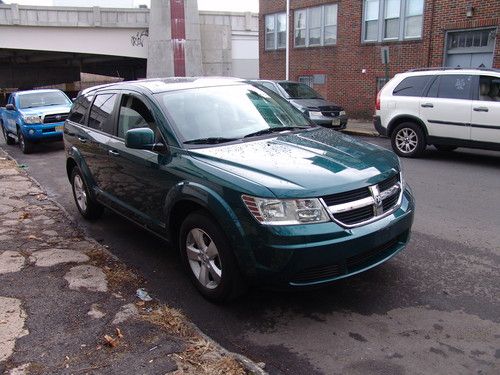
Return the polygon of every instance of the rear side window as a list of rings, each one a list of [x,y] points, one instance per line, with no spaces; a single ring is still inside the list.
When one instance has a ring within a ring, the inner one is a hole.
[[[101,94],[97,95],[92,106],[89,119],[88,126],[94,129],[102,131],[109,134],[113,134],[113,126],[111,114],[113,110],[116,99],[116,94]]]
[[[428,75],[426,76],[418,76],[410,77],[406,78],[397,85],[393,92],[393,96],[410,96],[419,97],[423,95],[424,89],[432,77],[432,76]]]
[[[73,105],[68,119],[73,122],[83,125],[85,125],[85,117],[92,101],[93,96],[79,96],[76,100]]]
[[[431,86],[427,95],[429,97],[434,97],[452,99],[470,99],[470,93],[472,80],[472,76],[466,75],[442,75],[437,79],[435,80]]]

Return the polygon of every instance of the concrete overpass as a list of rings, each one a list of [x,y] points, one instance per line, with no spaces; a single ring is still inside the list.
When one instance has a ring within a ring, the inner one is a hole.
[[[25,6],[0,4],[0,88],[10,87],[23,88],[78,81],[81,72],[133,79],[149,76],[162,75],[236,75],[248,78],[258,78],[258,15],[248,13],[198,12],[196,0],[153,0],[151,4],[153,11],[142,8],[100,8]],[[174,69],[184,63],[184,70]]]

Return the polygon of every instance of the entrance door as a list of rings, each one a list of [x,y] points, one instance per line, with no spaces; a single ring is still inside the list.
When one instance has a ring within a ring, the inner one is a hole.
[[[491,28],[487,29],[479,29],[455,32],[449,32],[447,36],[446,57],[445,66],[452,67],[460,67],[465,68],[470,67],[475,68],[480,67],[487,68],[491,68],[493,64],[493,57],[495,45],[496,33],[496,28]]]

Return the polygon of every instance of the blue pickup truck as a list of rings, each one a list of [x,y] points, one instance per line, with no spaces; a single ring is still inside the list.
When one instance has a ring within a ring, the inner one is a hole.
[[[60,90],[50,89],[43,90],[33,90],[16,92],[11,94],[8,100],[5,108],[0,108],[0,126],[7,145],[14,145],[17,141],[23,153],[31,153],[34,143],[45,141],[53,141],[62,140],[62,135],[63,125],[68,116],[72,103],[65,93]]]

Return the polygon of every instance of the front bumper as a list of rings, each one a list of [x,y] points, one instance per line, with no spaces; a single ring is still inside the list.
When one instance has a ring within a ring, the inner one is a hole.
[[[341,130],[346,128],[348,120],[348,116],[346,115],[340,115],[342,116],[332,117],[323,116],[317,117],[310,117],[311,121],[312,121],[316,124],[325,127],[329,127],[337,130]],[[334,121],[336,120],[338,119],[339,124],[337,125],[333,125]]]
[[[23,125],[22,128],[23,134],[26,140],[33,142],[40,141],[62,140],[63,134],[63,129],[64,121],[60,122],[47,124],[43,124]]]
[[[253,237],[251,245],[256,263],[255,272],[252,276],[254,283],[281,287],[305,287],[323,284],[354,275],[374,267],[386,261],[403,249],[409,241],[414,212],[413,198],[409,190],[405,190],[400,207],[390,215],[372,223],[355,228],[347,229],[340,226],[333,222],[309,225],[261,227],[261,233]]]

